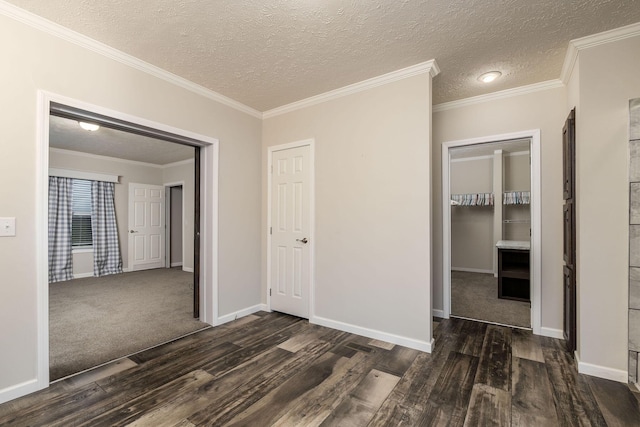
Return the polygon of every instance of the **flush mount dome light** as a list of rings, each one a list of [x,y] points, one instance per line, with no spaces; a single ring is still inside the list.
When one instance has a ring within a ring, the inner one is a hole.
[[[493,71],[482,74],[478,78],[478,80],[484,83],[489,83],[500,77],[502,73],[498,71]]]
[[[100,126],[94,123],[80,122],[79,121],[79,126],[83,129],[92,132],[97,131],[100,127]]]

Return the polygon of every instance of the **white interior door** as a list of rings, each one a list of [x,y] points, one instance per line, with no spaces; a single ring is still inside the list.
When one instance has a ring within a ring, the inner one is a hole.
[[[128,229],[129,235],[128,243],[129,257],[129,267],[131,271],[161,268],[165,266],[165,191],[163,186],[129,183],[129,225]]]
[[[310,145],[272,152],[271,189],[270,209],[271,216],[270,263],[271,309],[305,318],[309,317],[311,257],[310,252],[311,211],[310,178]]]

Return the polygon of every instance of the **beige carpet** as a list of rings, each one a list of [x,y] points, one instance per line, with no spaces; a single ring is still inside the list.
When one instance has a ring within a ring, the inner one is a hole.
[[[50,284],[50,337],[50,381],[54,380],[167,341],[208,326],[192,317],[193,275],[176,268],[140,271],[96,278],[86,278]]]
[[[451,276],[451,315],[509,325],[530,328],[530,303],[503,299],[498,299],[498,286],[497,279],[491,274],[475,273],[452,271]]]

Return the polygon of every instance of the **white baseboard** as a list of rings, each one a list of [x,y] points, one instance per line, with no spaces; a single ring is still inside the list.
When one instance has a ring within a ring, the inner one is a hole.
[[[74,273],[73,278],[76,279],[91,277],[94,277],[93,270],[92,272],[82,273]],[[131,270],[127,268],[123,268],[123,273],[127,273],[131,271]]]
[[[26,395],[35,392],[48,386],[48,384],[44,385],[40,385],[37,379],[32,379],[0,390],[0,404],[4,403],[9,401]]]
[[[259,311],[267,311],[266,304],[257,304],[257,305],[240,310],[226,315],[220,316],[218,318],[215,325],[219,325],[230,322],[245,316],[255,313]]]
[[[433,339],[429,342],[414,339],[396,335],[381,331],[374,330],[346,323],[332,320],[316,316],[313,316],[309,321],[311,323],[367,337],[391,343],[426,352],[431,353],[434,341]]]
[[[469,268],[461,267],[451,267],[452,272],[453,271],[467,272],[478,273],[483,273],[492,274],[494,273],[493,269],[488,269],[490,270],[484,269]]]
[[[73,275],[73,278],[76,279],[91,277],[94,277],[93,272],[90,272],[86,273],[77,273]],[[173,263],[172,262],[171,267],[178,267],[183,265],[182,261],[179,263]],[[193,272],[193,268],[185,267],[183,267],[183,271],[188,272]],[[127,273],[132,271],[131,270],[127,268],[123,268],[123,273]]]
[[[444,311],[439,309],[432,309],[432,316],[440,318],[444,318]]]
[[[611,368],[580,361],[578,353],[576,351],[575,356],[579,373],[623,383],[628,383],[628,371]]]
[[[564,339],[563,332],[563,331],[564,330],[545,327],[541,327],[540,330],[540,335],[542,336],[559,339]]]

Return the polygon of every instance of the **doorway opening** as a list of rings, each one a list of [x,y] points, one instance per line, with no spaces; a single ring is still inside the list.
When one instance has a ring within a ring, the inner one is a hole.
[[[150,272],[155,275],[161,273],[164,281],[171,272],[170,280],[176,279],[188,288],[187,312],[191,325],[187,327],[191,332],[216,323],[217,307],[213,298],[218,295],[215,277],[215,262],[205,263],[201,272],[199,259],[201,254],[215,260],[216,223],[217,173],[217,140],[82,103],[41,92],[41,133],[40,142],[45,166],[41,184],[44,195],[48,193],[50,169],[86,173],[85,179],[102,180],[104,175],[114,176],[122,188],[112,198],[116,213],[117,230],[113,234],[124,235],[116,244],[120,250],[128,244],[128,237],[138,231],[128,220],[126,203],[117,203],[127,199],[126,182],[145,175],[149,182],[158,180],[160,193],[164,194],[164,184],[174,182],[176,174],[183,177],[174,190],[180,190],[185,203],[180,202],[181,224],[173,229],[181,244],[179,260],[172,270],[165,269],[167,262],[171,265],[171,251],[166,252],[158,269],[133,273],[126,256],[120,255],[123,274],[106,274],[104,279],[113,279],[131,274],[141,276]],[[153,140],[156,145],[152,156],[148,147],[123,147],[131,141],[120,141],[121,146],[109,147],[98,142],[97,147],[103,152],[93,153],[86,148],[77,150],[57,147],[55,141],[56,127],[63,120],[72,121],[77,128],[80,121],[94,123],[111,132]],[[48,348],[54,320],[49,321],[49,306],[56,303],[54,292],[50,292],[47,274],[41,274],[39,292],[42,303],[39,312],[39,351],[38,382],[44,388],[51,379],[63,378],[58,374],[49,374],[49,363],[55,355]],[[141,317],[143,303],[129,311],[128,318],[133,325],[157,322],[164,317],[161,312],[152,310],[146,318]],[[43,232],[40,236],[45,248],[49,247],[49,221],[46,214],[50,203],[46,195],[42,203],[47,209],[40,210]],[[140,245],[141,251],[157,256],[165,250],[164,241],[151,237],[147,243]],[[170,160],[158,165],[143,159],[132,159],[122,154],[136,149],[150,158],[163,155]],[[185,333],[170,337],[160,337],[158,342],[144,343],[137,351],[174,339]],[[200,210],[210,214],[203,225],[210,231],[200,236]],[[156,220],[165,220],[164,207],[152,207]],[[49,269],[48,255],[46,251],[39,270],[43,273]],[[199,180],[201,172],[215,178],[201,187]],[[111,174],[99,170],[98,164],[111,164]],[[139,282],[159,282],[155,278],[131,277]],[[90,351],[96,350],[93,340],[83,340]],[[93,255],[95,248],[85,248],[84,252]],[[185,156],[185,148],[188,152],[188,158],[178,159],[174,156]],[[98,302],[102,299],[93,294],[93,301]],[[97,319],[96,324],[109,322]],[[129,351],[119,357],[128,355],[136,351]],[[80,261],[74,268],[83,267]],[[94,272],[89,276],[103,276]],[[125,173],[131,174],[124,180]],[[131,299],[123,296],[122,301]],[[97,280],[104,277],[90,277]],[[133,286],[120,286],[127,289]]]
[[[535,334],[540,334],[540,168],[539,130],[530,131],[443,143],[442,156],[443,208],[443,275],[444,317],[454,316],[487,322],[532,329]]]
[[[184,244],[183,239],[184,229],[184,224],[183,219],[184,215],[183,194],[183,182],[164,184],[165,190],[166,210],[166,220],[167,226],[165,250],[165,268],[183,267],[184,251],[183,252]]]

